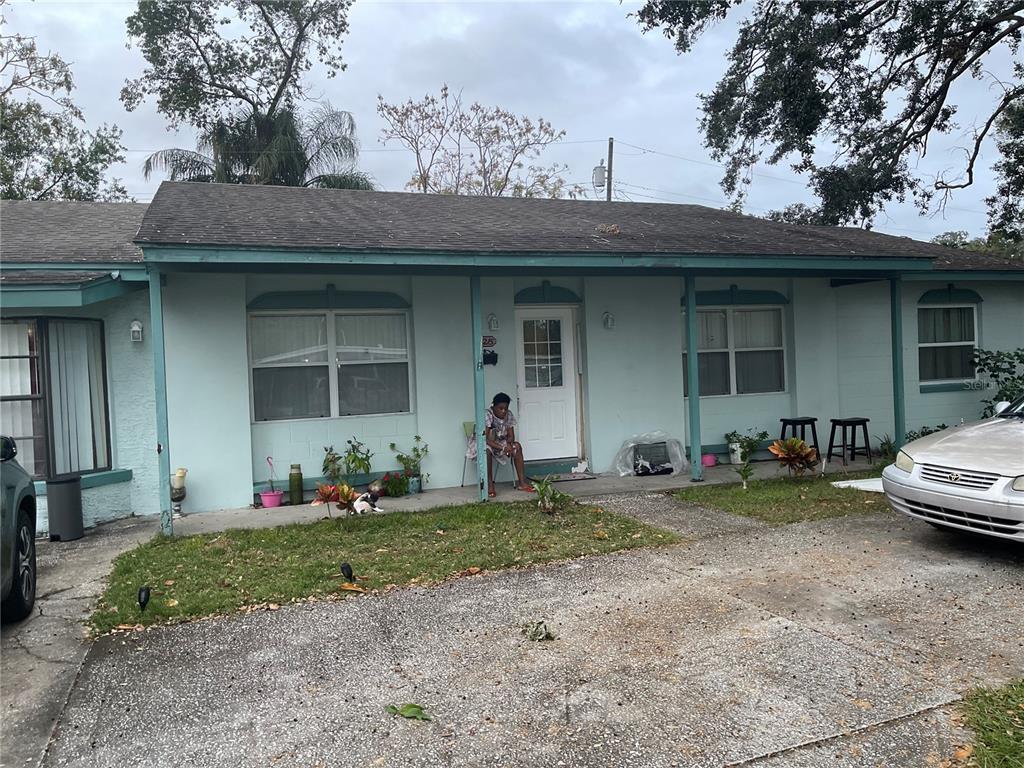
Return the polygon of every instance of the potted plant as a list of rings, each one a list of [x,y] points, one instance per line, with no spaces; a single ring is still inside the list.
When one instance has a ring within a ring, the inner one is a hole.
[[[339,454],[332,446],[324,446],[325,456],[322,463],[322,475],[333,485],[338,485],[343,479],[352,484],[354,475],[365,475],[370,474],[373,454],[364,445],[354,437],[347,441],[347,447],[344,454]]]
[[[799,438],[792,437],[784,440],[777,440],[767,449],[776,457],[781,466],[785,467],[791,476],[800,476],[806,471],[812,469],[818,462],[817,451]]]
[[[768,432],[763,430],[755,434],[751,427],[744,435],[737,431],[732,431],[724,435],[728,445],[730,456],[730,464],[741,465],[747,462],[752,454],[760,448],[761,443],[769,438]]]
[[[409,478],[405,476],[404,472],[395,471],[386,473],[381,480],[382,488],[385,494],[390,497],[400,497],[409,494]]]
[[[402,467],[405,475],[409,479],[409,493],[418,493],[422,491],[423,485],[430,476],[422,474],[422,462],[429,453],[429,445],[423,442],[421,436],[415,435],[412,449],[407,453],[398,450],[395,443],[390,443],[389,448],[396,453],[396,458]]]
[[[266,460],[269,467],[269,491],[259,491],[261,505],[265,508],[274,508],[280,506],[285,491],[274,488],[274,467],[272,457],[268,456]]]

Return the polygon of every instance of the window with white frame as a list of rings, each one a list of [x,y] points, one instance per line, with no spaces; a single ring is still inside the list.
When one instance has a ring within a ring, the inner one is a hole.
[[[737,308],[725,307],[701,309],[697,312],[698,327],[697,332],[699,383],[701,396],[785,392],[785,350],[782,307]],[[688,381],[684,374],[684,396],[688,396]],[[686,336],[686,318],[683,314],[684,344]],[[683,352],[684,371],[687,364],[687,354]]]
[[[254,419],[260,421],[409,412],[411,408],[407,312],[356,312],[263,313],[250,315],[250,355],[252,374]]]
[[[20,462],[35,478],[46,479],[105,470],[111,467],[103,331],[100,320],[61,318],[18,318],[4,320],[0,326],[0,426],[17,441]]]
[[[928,382],[973,379],[977,376],[971,359],[977,343],[977,324],[976,307],[972,305],[952,305],[948,306],[923,306],[918,308],[919,381]]]

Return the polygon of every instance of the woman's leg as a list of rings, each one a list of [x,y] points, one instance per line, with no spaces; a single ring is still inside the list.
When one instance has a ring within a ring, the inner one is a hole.
[[[521,490],[528,491],[533,491],[532,485],[527,480],[525,472],[523,452],[521,444],[517,442],[512,444],[512,456],[518,481],[517,489]]]
[[[486,453],[487,457],[487,467],[488,489],[488,495],[492,498],[496,496],[496,492],[494,480],[494,470],[493,465],[494,463],[493,456],[488,448]]]

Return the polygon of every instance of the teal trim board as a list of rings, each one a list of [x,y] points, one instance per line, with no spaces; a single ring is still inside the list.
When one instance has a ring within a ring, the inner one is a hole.
[[[485,436],[485,377],[483,363],[483,331],[481,299],[481,281],[479,275],[470,276],[470,304],[472,331],[474,378],[475,425],[477,441],[477,470],[480,501],[486,501],[489,496],[486,455],[487,451]]]
[[[984,299],[975,291],[970,289],[956,288],[953,283],[949,283],[946,288],[929,290],[922,294],[918,301],[919,304],[948,304],[971,303],[982,303]]]
[[[83,490],[121,483],[129,483],[134,475],[131,469],[113,469],[104,471],[87,473],[81,475],[81,486]],[[46,496],[46,481],[39,480],[34,482],[36,496]]]
[[[164,535],[173,535],[170,494],[170,468],[168,407],[162,287],[161,273],[159,267],[153,267],[149,272],[150,332],[154,357],[154,375],[157,445],[155,446],[158,456],[159,482],[158,490],[161,530]]]
[[[543,280],[540,286],[535,286],[523,289],[517,292],[514,299],[514,304],[577,304],[582,303],[582,299],[570,289],[560,286],[552,286],[549,280]]]
[[[773,290],[752,290],[740,289],[734,284],[727,289],[708,291],[700,291],[696,293],[696,302],[698,306],[764,305],[784,305],[789,304],[789,299],[781,293]],[[686,301],[685,297],[681,297],[680,303],[685,307]]]
[[[338,291],[333,284],[328,284],[323,291],[294,291],[265,293],[250,301],[247,308],[251,310],[333,309],[404,309],[409,307],[409,303],[399,295],[387,292],[359,291]]]
[[[696,277],[690,274],[685,280],[685,308],[687,321],[686,328],[687,370],[687,388],[689,395],[687,401],[690,438],[689,443],[691,455],[702,455],[701,440],[698,339],[696,288]],[[691,481],[698,482],[703,481],[703,468],[701,460],[691,461]]]
[[[906,433],[906,416],[904,370],[903,330],[902,325],[902,281],[898,278],[892,278],[890,284],[892,344],[891,348],[892,360],[892,380],[893,392],[895,441],[897,449],[902,447]]]
[[[69,308],[85,306],[131,293],[145,287],[143,283],[123,281],[106,277],[85,283],[67,284],[12,284],[0,285],[3,305],[8,308]]]

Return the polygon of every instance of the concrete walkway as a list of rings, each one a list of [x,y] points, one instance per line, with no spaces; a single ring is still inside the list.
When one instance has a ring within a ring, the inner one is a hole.
[[[188,514],[174,521],[174,535],[189,535],[214,532],[234,528],[262,528],[298,523],[311,523],[328,516],[326,505],[303,504],[270,509],[242,508]],[[619,494],[663,492],[692,486],[689,474],[675,476],[625,477],[601,475],[591,479],[557,483],[557,489],[583,499]],[[398,498],[382,498],[379,505],[387,511],[418,511],[445,506],[471,503],[478,500],[476,487],[430,489],[422,493]],[[703,483],[708,484],[725,484],[739,482],[734,467],[726,464],[705,469]],[[497,484],[498,501],[524,501],[534,498],[533,494],[517,491],[511,482],[501,482]],[[841,478],[847,474],[864,471],[873,468],[863,458],[845,467],[834,462],[826,467],[826,473]],[[775,461],[753,462],[754,479],[767,479],[782,476]],[[338,515],[337,506],[332,505],[331,514]]]
[[[304,605],[104,638],[93,647],[57,731],[45,766],[466,766],[806,766],[935,768],[968,736],[957,725],[952,706],[969,686],[1001,683],[1024,674],[1023,551],[1007,544],[951,535],[889,513],[770,528],[753,521],[678,504],[664,494],[601,498],[605,506],[674,528],[690,539],[683,547],[625,553],[461,579],[430,589],[409,589],[330,604]],[[424,705],[435,717],[427,724],[386,715],[384,705],[411,701]],[[527,641],[519,628],[534,619],[545,619],[559,637],[545,644]]]
[[[0,642],[0,703],[3,725],[0,765],[4,768],[33,768],[40,763],[55,723],[65,704],[89,649],[83,624],[102,591],[113,560],[117,555],[152,537],[159,528],[154,518],[133,518],[89,529],[81,540],[64,543],[37,542],[37,596],[34,616],[22,622],[3,626]]]

